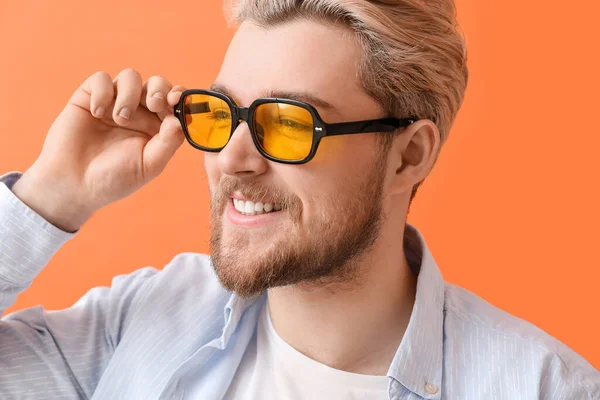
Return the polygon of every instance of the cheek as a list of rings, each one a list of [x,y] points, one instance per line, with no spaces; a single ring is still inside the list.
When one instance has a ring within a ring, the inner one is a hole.
[[[356,195],[358,177],[356,173],[349,170],[348,166],[341,164],[336,164],[320,165],[311,163],[311,169],[309,173],[305,169],[303,174],[294,176],[290,176],[286,178],[286,182],[292,182],[290,189],[298,196],[302,203],[302,218],[303,222],[308,223],[312,221],[332,218],[347,203]]]
[[[322,171],[321,176],[327,175],[331,179],[337,179],[352,174],[357,179],[372,168],[374,157],[379,156],[376,154],[376,138],[372,135],[366,134],[364,135],[345,135],[326,137],[321,140],[316,155],[309,163],[313,167],[317,168]]]
[[[204,161],[205,171],[208,179],[209,185],[213,186],[219,182],[220,177],[220,173],[217,162],[217,153],[210,153],[206,152],[208,153],[204,153]]]
[[[345,147],[347,147],[347,142],[343,136],[333,136],[329,137],[326,137],[321,140],[314,158],[309,163],[322,164],[333,163],[339,160],[341,156],[345,153]]]
[[[365,187],[368,187],[376,161],[378,146],[375,135],[347,135],[328,137],[324,138],[321,142],[315,158],[304,166],[303,174],[296,176],[290,176],[288,182],[293,182],[293,188],[303,201],[304,211],[308,219],[324,217],[333,218],[344,218],[338,212],[351,211],[355,203],[369,194],[365,193]]]

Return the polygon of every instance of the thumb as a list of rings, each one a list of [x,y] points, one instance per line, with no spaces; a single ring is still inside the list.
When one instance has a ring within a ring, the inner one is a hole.
[[[150,139],[143,149],[143,162],[144,174],[147,182],[159,175],[164,169],[169,161],[184,141],[184,135],[179,121],[172,115],[165,117],[162,123],[159,132]]]

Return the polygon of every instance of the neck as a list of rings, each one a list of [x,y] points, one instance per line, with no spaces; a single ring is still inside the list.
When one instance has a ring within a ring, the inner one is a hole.
[[[292,347],[316,361],[334,368],[355,373],[371,375],[386,375],[408,325],[415,298],[417,278],[412,274],[405,257],[403,243],[404,228],[399,232],[386,232],[384,228],[369,254],[359,261],[360,281],[343,287],[339,284],[326,285],[306,284],[274,288],[268,291],[268,305],[275,331]]]

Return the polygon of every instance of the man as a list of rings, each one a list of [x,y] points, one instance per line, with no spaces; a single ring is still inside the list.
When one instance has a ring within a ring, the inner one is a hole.
[[[418,185],[430,173],[462,101],[467,79],[464,44],[457,30],[452,1],[241,0],[233,9],[240,25],[211,90],[186,90],[156,76],[143,83],[136,71],[124,70],[114,80],[106,73],[95,73],[77,90],[51,128],[39,158],[25,173],[6,174],[0,187],[0,310],[9,307],[65,242],[69,240],[95,211],[134,192],[160,173],[184,140],[206,153],[205,162],[211,195],[211,257],[189,253],[177,255],[162,271],[149,267],[115,278],[110,288],[93,288],[70,309],[49,312],[37,307],[12,313],[0,322],[0,392],[4,398],[183,399],[538,399],[600,399],[600,374],[579,355],[532,325],[507,314],[466,291],[445,282],[420,233],[405,220]]]

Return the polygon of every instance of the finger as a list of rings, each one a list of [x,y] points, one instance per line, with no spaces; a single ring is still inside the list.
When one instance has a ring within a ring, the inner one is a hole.
[[[97,72],[88,79],[90,92],[90,109],[93,115],[97,118],[101,118],[105,116],[114,98],[114,88],[111,76],[105,72]]]
[[[87,78],[83,84],[77,89],[69,101],[70,103],[87,110],[94,116],[98,118],[109,115],[114,96],[114,88],[111,76],[105,72],[99,71]]]
[[[113,113],[113,118],[116,123],[120,125],[127,125],[136,111],[140,103],[142,90],[142,80],[140,74],[132,69],[125,69],[114,79],[114,84],[116,92],[116,98]]]
[[[164,169],[169,161],[184,141],[184,135],[179,121],[173,116],[167,116],[163,122],[158,133],[152,137],[145,146],[143,151],[144,169],[144,175],[146,182],[158,176]]]
[[[177,85],[172,88],[168,94],[167,98],[167,102],[169,106],[170,109],[176,104],[178,103],[181,96],[182,92],[186,90],[186,88],[180,85]]]
[[[166,100],[168,94],[172,87],[169,81],[162,77],[158,76],[153,76],[143,85],[142,96],[142,105],[152,112],[158,113],[160,112],[164,112],[167,107]]]

